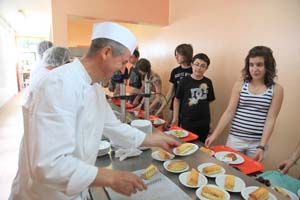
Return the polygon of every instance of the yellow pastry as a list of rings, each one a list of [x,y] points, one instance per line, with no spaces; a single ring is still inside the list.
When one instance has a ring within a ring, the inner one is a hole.
[[[269,197],[269,190],[267,188],[263,187],[259,187],[259,188],[249,194],[249,196],[248,200],[267,200]]]
[[[200,150],[203,152],[208,154],[209,155],[213,154],[212,153],[212,150],[209,149],[202,146],[201,148],[200,146]]]
[[[198,184],[198,179],[199,175],[198,171],[193,168],[192,169],[189,174],[187,178],[187,184],[193,186],[197,186]]]
[[[211,200],[224,200],[225,198],[225,193],[222,191],[216,188],[208,186],[205,186],[202,188],[201,195]]]
[[[231,175],[226,175],[225,179],[224,186],[226,189],[233,190],[235,185],[235,177]]]
[[[204,167],[202,170],[203,173],[207,175],[209,175],[216,174],[221,172],[221,166],[217,165],[209,165],[211,166]]]
[[[196,147],[191,143],[185,143],[176,148],[176,153],[181,154],[185,154],[189,152],[190,151]]]
[[[181,160],[176,160],[171,162],[170,162],[167,167],[169,170],[174,171],[179,171],[183,170],[187,168],[187,163],[185,161]]]
[[[170,155],[165,151],[161,149],[159,150],[159,154],[158,154],[160,158],[165,160],[170,159]]]
[[[150,179],[151,177],[155,175],[158,171],[157,167],[152,164],[150,165],[145,169],[143,171],[141,175],[142,178],[146,180]]]

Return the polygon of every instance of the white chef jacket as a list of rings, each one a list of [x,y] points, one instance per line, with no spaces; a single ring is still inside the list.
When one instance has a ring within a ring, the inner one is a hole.
[[[145,137],[144,133],[138,130],[120,122],[116,117],[106,100],[105,94],[100,84],[95,84],[91,85],[91,79],[83,66],[79,60],[75,61],[50,71],[42,80],[38,82],[36,88],[30,92],[27,101],[23,104],[24,126],[24,135],[20,146],[19,165],[18,172],[13,183],[10,199],[34,200],[75,199],[85,199],[87,195],[87,188],[93,181],[97,174],[98,168],[94,166],[96,159],[102,133],[112,141],[115,145],[127,148],[140,146]]]

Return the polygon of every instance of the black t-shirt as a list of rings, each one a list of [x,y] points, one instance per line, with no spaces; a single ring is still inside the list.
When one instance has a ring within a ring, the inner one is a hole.
[[[210,115],[209,102],[215,100],[215,96],[212,81],[206,77],[204,77],[200,80],[195,80],[190,76],[186,76],[188,77],[183,78],[180,83],[176,92],[176,98],[180,99],[180,118],[183,120],[188,120],[205,124],[210,123]]]
[[[178,85],[183,78],[192,74],[192,67],[186,68],[182,68],[181,66],[177,66],[179,67],[174,68],[171,73],[169,81],[171,83],[174,85],[174,90],[176,93]],[[171,110],[173,110],[173,105],[174,97],[173,97],[171,102],[170,109]]]
[[[122,72],[120,70],[114,73],[111,79],[114,83],[124,83],[124,80],[127,80],[129,77],[128,70],[126,67],[123,75]]]
[[[133,87],[134,88],[140,89],[142,86],[142,77],[138,70],[137,70],[135,66],[133,66],[130,68],[129,77],[129,86]]]

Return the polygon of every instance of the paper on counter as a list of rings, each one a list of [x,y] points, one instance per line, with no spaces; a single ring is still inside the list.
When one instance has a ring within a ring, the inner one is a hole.
[[[107,191],[109,195],[112,200],[155,200],[172,198],[172,200],[191,200],[191,198],[185,193],[174,183],[164,175],[159,172],[156,174],[149,180],[144,181],[146,184],[152,181],[156,183],[147,186],[148,188],[147,190],[134,194],[129,197],[118,193],[109,188],[105,188]],[[141,174],[143,170],[133,172],[138,175],[140,175]],[[161,180],[157,182],[153,181],[158,180],[156,179],[161,179]]]

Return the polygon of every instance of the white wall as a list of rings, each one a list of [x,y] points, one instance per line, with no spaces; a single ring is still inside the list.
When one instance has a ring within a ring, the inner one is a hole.
[[[12,29],[0,18],[0,107],[14,95],[18,93],[17,82],[16,65],[17,61],[16,52],[15,35]]]

